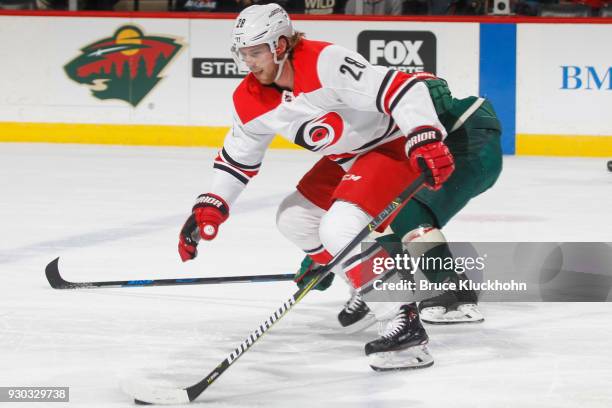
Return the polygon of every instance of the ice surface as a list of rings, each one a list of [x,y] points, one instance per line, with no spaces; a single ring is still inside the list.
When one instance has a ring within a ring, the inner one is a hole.
[[[49,405],[53,407],[127,407],[133,404],[118,386],[122,378],[141,378],[164,385],[188,386],[204,377],[295,290],[291,282],[174,287],[57,291],[50,288],[44,276],[45,264],[61,255],[60,269],[68,280],[106,280],[286,273],[295,271],[303,255],[275,231],[275,208],[317,158],[307,152],[270,150],[259,176],[252,181],[214,242],[201,246],[198,260],[182,265],[176,251],[178,232],[197,194],[207,191],[214,149],[121,147],[31,144],[0,144],[0,227],[0,386],[69,386],[71,403]],[[334,319],[349,293],[339,279],[329,291],[311,293],[193,404],[211,407],[390,407],[612,407],[612,304],[486,303],[481,306],[487,322],[479,325],[428,326],[435,366],[422,370],[378,374],[368,367],[362,345],[376,336],[375,328],[352,336],[341,333]],[[451,241],[611,241],[612,175],[605,170],[606,160],[505,157],[503,174],[494,188],[472,202],[444,230]],[[3,406],[40,407],[48,404],[8,403]]]

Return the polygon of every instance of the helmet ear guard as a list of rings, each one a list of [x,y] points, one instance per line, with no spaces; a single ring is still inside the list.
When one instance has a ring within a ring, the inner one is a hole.
[[[285,10],[277,4],[267,4],[265,5],[253,5],[243,10],[236,19],[232,33],[232,40],[231,53],[236,63],[240,69],[248,70],[240,54],[239,49],[244,47],[248,47],[267,43],[272,53],[276,64],[283,64],[286,59],[286,55],[279,61],[276,51],[281,37],[290,38],[295,33],[289,16]]]

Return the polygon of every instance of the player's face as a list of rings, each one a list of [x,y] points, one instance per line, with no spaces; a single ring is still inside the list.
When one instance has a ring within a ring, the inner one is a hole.
[[[274,81],[278,67],[274,61],[274,57],[267,44],[254,45],[256,46],[240,48],[239,52],[241,59],[245,62],[249,69],[260,83],[267,85],[272,84]]]

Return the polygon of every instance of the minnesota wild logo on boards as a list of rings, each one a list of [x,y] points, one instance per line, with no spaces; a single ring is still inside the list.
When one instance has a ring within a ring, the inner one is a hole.
[[[82,53],[63,67],[70,78],[80,84],[84,84],[89,86],[94,97],[101,99],[117,99],[125,101],[136,107],[162,78],[159,74],[177,54],[182,47],[175,38],[155,36],[145,36],[140,28],[130,25],[119,27],[112,37],[101,39],[81,49]]]

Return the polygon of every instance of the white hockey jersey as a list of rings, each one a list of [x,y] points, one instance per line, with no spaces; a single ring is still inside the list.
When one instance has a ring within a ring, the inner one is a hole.
[[[408,135],[416,128],[423,126],[436,127],[446,138],[446,130],[439,120],[427,87],[422,81],[435,76],[428,73],[408,74],[369,64],[360,54],[330,43],[302,40],[295,49],[292,62],[294,69],[294,86],[292,91],[284,91],[274,86],[264,86],[251,74],[247,75],[236,89],[233,96],[234,109],[233,124],[214,163],[215,173],[211,192],[223,198],[231,206],[251,178],[257,174],[266,150],[276,133],[306,149],[334,160],[347,168],[355,157],[403,135]]]

